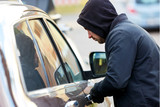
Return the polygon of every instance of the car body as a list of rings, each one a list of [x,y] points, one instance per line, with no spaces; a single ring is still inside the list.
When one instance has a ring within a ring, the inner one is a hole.
[[[57,23],[62,17],[60,13],[59,15],[56,11],[55,7],[54,0],[21,0],[22,3],[27,5],[31,5],[39,8],[46,12],[54,21],[55,22],[56,22],[61,31],[66,34],[67,32],[71,30],[71,27],[70,27],[65,24],[61,24]]]
[[[126,4],[126,8],[128,8],[124,10],[126,10],[126,13],[129,19],[130,20],[134,23],[146,29],[158,29],[160,26],[160,11],[159,7],[160,5],[160,1],[158,0],[130,0],[125,2],[127,2]]]
[[[103,76],[93,75],[92,71],[83,71],[80,63],[70,45],[65,38],[63,34],[56,25],[56,24],[48,14],[38,8],[31,6],[15,2],[0,2],[0,52],[0,100],[0,107],[37,107],[35,106],[44,107],[71,107],[77,105],[80,107],[87,107],[88,102],[85,98],[92,86],[97,82],[103,79]],[[110,101],[110,98],[105,98],[104,103],[98,104],[92,103],[93,106],[105,107],[113,105]]]

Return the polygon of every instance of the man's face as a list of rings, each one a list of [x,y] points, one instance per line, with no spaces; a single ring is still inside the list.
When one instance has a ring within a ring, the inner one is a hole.
[[[88,34],[88,38],[91,38],[101,44],[103,44],[105,41],[105,39],[92,32],[89,30],[87,30]]]

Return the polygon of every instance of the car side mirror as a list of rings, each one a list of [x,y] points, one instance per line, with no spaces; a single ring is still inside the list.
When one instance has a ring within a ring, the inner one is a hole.
[[[107,61],[105,52],[92,52],[89,57],[90,61],[91,71],[94,77],[101,77],[105,76],[105,75],[107,71]]]

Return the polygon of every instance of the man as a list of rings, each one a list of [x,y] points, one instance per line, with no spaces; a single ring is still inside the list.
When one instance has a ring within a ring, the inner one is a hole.
[[[134,24],[130,22],[125,14],[118,15],[115,9],[109,0],[89,0],[82,11],[77,22],[85,28],[88,32],[88,37],[93,39],[101,44],[105,42],[105,49],[108,63],[107,64],[107,70],[105,78],[101,82],[97,83],[93,87],[90,92],[92,98],[94,102],[99,103],[103,103],[104,97],[109,96],[113,96],[115,105],[115,107],[159,107],[159,60],[160,52],[158,47],[149,34],[145,30]]]

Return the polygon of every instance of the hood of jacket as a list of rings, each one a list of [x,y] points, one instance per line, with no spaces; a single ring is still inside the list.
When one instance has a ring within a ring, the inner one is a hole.
[[[89,0],[86,4],[79,16],[78,20],[76,21],[86,29],[89,30],[98,35],[102,37],[102,38],[106,38],[110,30],[110,27],[112,22],[118,15],[114,7],[110,1],[108,0]]]

